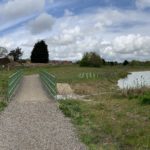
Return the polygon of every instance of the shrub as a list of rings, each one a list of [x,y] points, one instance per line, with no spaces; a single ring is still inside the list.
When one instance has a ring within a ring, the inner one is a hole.
[[[142,104],[146,104],[150,105],[150,94],[146,94],[140,97],[140,99]]]
[[[102,59],[99,55],[94,52],[90,52],[88,53],[89,52],[85,53],[81,61],[80,62],[80,66],[83,67],[100,67],[103,63],[104,61],[105,63],[104,59]]]
[[[129,63],[126,59],[123,63],[124,66],[128,65]]]

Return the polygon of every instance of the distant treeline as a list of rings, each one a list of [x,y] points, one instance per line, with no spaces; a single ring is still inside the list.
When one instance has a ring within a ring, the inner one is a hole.
[[[150,66],[150,61],[142,61],[134,60],[132,61],[124,60],[124,62],[120,63],[122,62],[112,61],[107,61],[99,55],[97,53],[93,52],[89,52],[85,53],[81,60],[76,62],[78,64],[82,67],[100,67],[105,65],[114,66],[118,65],[129,66],[127,65],[134,66],[142,66],[140,65],[146,66]]]
[[[141,65],[146,66],[150,66],[150,61],[141,61],[135,60],[129,61],[125,60],[125,61],[121,63],[122,62],[118,62],[114,61],[115,62],[111,61],[107,61],[106,60],[105,65],[109,65],[113,66],[115,65],[119,65],[128,66],[126,65],[133,66],[143,66]]]

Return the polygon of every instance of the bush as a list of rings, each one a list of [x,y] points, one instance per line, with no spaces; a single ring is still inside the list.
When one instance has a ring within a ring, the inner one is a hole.
[[[85,53],[81,61],[80,62],[80,66],[83,67],[100,67],[103,63],[104,61],[105,63],[104,59],[102,59],[99,55],[94,52],[90,52],[88,53],[89,52]]]
[[[141,97],[140,98],[142,104],[146,104],[150,105],[150,94],[146,94]]]
[[[128,65],[129,63],[126,59],[123,63],[124,66]]]

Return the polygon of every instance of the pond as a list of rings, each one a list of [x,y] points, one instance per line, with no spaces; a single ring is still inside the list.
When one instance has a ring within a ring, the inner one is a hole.
[[[143,71],[139,72],[130,72],[126,78],[118,80],[118,86],[122,89],[137,88],[146,87],[150,87],[150,71]]]

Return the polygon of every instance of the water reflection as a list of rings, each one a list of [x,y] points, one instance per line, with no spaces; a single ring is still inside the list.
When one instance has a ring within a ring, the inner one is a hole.
[[[146,86],[146,87],[150,87],[150,71],[144,71],[140,72],[131,72],[126,78],[122,79],[121,78],[118,82],[118,86],[122,89],[127,88],[140,88]]]

